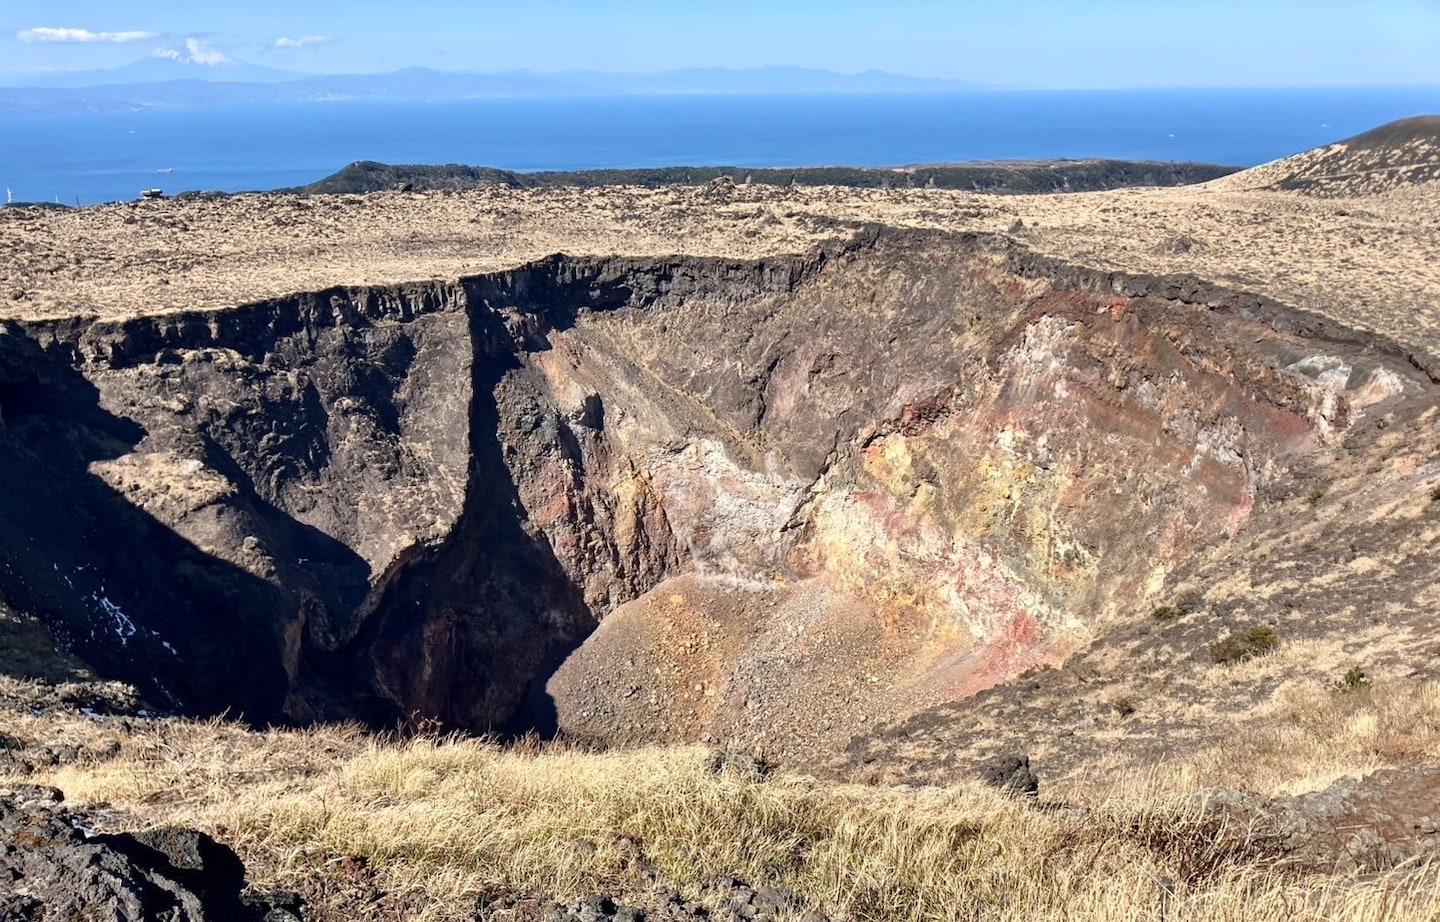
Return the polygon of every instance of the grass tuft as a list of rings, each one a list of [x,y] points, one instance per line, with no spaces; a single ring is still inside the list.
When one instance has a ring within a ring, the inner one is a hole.
[[[1241,634],[1231,634],[1213,645],[1210,650],[1211,660],[1217,664],[1228,665],[1244,662],[1272,652],[1279,644],[1279,636],[1273,628],[1266,626],[1257,626]]]

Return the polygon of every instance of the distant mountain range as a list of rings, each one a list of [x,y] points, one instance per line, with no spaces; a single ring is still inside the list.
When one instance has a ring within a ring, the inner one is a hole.
[[[822,70],[791,67],[743,69],[708,68],[649,73],[609,73],[586,71],[543,73],[519,70],[497,73],[457,73],[415,67],[384,74],[306,75],[225,59],[210,63],[177,53],[171,56],[152,56],[119,69],[0,78],[14,86],[0,88],[0,112],[81,112],[208,105],[376,100],[437,102],[473,98],[597,96],[704,93],[788,94],[805,93],[952,93],[984,90],[978,83],[909,77],[874,71],[851,75]]]
[[[171,58],[157,55],[148,57],[119,68],[107,70],[65,71],[25,76],[18,80],[0,75],[0,83],[14,83],[17,88],[85,89],[121,86],[145,86],[180,81],[218,83],[274,83],[299,79],[307,75],[229,60],[206,65],[186,57]]]

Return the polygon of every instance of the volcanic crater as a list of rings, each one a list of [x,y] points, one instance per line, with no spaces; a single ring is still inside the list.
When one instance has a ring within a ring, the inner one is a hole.
[[[837,225],[830,239],[799,255],[757,258],[556,256],[452,281],[331,288],[232,307],[121,318],[18,319],[0,326],[0,528],[5,529],[4,602],[40,616],[62,645],[162,706],[195,714],[232,713],[259,724],[357,719],[380,728],[425,719],[459,731],[557,734],[602,744],[701,741],[744,747],[786,764],[818,763],[876,725],[967,698],[1034,668],[1055,665],[1166,600],[1177,568],[1242,533],[1264,494],[1342,441],[1355,422],[1435,399],[1435,359],[1415,349],[1264,297],[1182,275],[1127,275],[1038,254],[1011,235]]]

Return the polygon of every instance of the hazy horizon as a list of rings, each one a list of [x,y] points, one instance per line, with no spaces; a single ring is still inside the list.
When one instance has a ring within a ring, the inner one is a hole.
[[[236,57],[227,59],[226,63],[265,70],[299,80],[318,77],[367,77],[392,75],[410,71],[426,71],[444,74],[472,76],[498,76],[524,74],[546,77],[580,74],[610,76],[640,76],[708,71],[738,73],[801,71],[845,77],[876,75],[926,81],[984,92],[1097,92],[1246,90],[1411,89],[1440,88],[1440,77],[1404,82],[1285,84],[1255,84],[1201,83],[1166,86],[1083,86],[1063,87],[993,84],[957,77],[942,77],[878,68],[852,69],[827,68],[775,63],[744,66],[702,65],[668,68],[638,68],[626,69],[518,67],[494,69],[436,67],[422,63],[406,64],[385,69],[320,71],[297,70]],[[114,66],[96,67],[72,67],[25,71],[0,69],[0,82],[9,77],[40,78],[124,71],[160,55],[150,55]],[[194,79],[208,79],[212,74],[196,69]]]
[[[1440,4],[1429,0],[1386,0],[1361,7],[1333,2],[1220,2],[1156,6],[1131,0],[1105,0],[1080,8],[1053,0],[958,4],[926,0],[899,0],[878,11],[858,2],[776,4],[737,0],[720,12],[646,0],[624,0],[598,7],[573,0],[536,0],[523,6],[434,2],[404,5],[324,0],[303,5],[257,0],[240,9],[200,8],[170,0],[55,0],[40,9],[0,9],[0,82],[22,75],[114,69],[153,57],[187,64],[198,77],[234,61],[304,75],[381,74],[418,66],[456,73],[494,74],[522,70],[545,74],[585,71],[626,74],[696,69],[808,68],[850,75],[876,71],[903,76],[961,81],[1001,90],[1440,86],[1440,55],[1433,54],[1433,37],[1440,33]]]

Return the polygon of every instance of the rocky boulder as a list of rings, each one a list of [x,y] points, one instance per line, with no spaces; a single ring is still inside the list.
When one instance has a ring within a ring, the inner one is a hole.
[[[1361,778],[1345,777],[1323,790],[1256,803],[1253,798],[1230,792],[1213,797],[1211,807],[1230,813],[1273,842],[1290,863],[1318,872],[1367,873],[1383,872],[1406,864],[1422,864],[1440,855],[1440,767],[1420,765],[1401,769],[1383,769]]]
[[[298,900],[282,898],[264,899],[245,893],[245,868],[232,850],[201,832],[185,829],[162,829],[136,834],[90,834],[83,817],[61,806],[62,793],[52,788],[25,786],[0,793],[0,918],[8,922],[50,922],[80,918],[97,922],[137,922],[163,919],[167,922],[297,922],[301,918]]]
[[[1020,796],[1038,797],[1039,782],[1037,777],[1031,769],[1029,757],[1023,754],[1012,754],[994,757],[978,765],[977,774],[982,782],[997,788],[1008,794]]]

